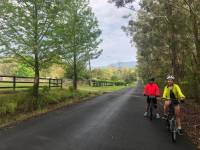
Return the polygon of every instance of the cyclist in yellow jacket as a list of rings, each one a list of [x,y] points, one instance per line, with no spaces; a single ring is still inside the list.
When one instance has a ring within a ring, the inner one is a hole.
[[[175,99],[177,100],[175,106],[176,104],[175,108],[175,112],[177,125],[178,132],[181,136],[182,132],[180,116],[180,102],[184,102],[182,101],[186,98],[185,97],[182,92],[180,88],[177,84],[174,84],[174,81],[175,77],[170,75],[170,76],[167,77],[167,84],[164,89],[163,95],[164,105],[164,117],[162,118],[166,119],[167,115],[167,112],[172,98],[173,100]]]

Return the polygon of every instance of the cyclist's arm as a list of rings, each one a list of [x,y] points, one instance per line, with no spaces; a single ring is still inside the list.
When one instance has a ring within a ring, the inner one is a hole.
[[[167,87],[165,87],[164,90],[162,98],[164,100],[168,100],[167,95]]]
[[[180,100],[184,100],[185,98],[185,97],[181,90],[179,86],[177,84],[177,88],[178,98],[179,96]]]

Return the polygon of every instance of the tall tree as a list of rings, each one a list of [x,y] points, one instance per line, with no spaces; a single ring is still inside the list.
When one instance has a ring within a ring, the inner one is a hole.
[[[0,42],[1,44],[0,51],[3,55],[7,55],[11,57],[15,57],[27,65],[33,68],[35,75],[33,95],[38,98],[39,79],[40,75],[39,73],[42,68],[45,68],[52,63],[56,55],[56,44],[54,38],[56,26],[55,22],[59,17],[58,13],[59,11],[58,6],[60,1],[34,0],[25,0],[21,1],[17,0],[6,0],[0,3],[0,15],[1,13],[0,20],[1,21],[0,28]]]
[[[175,75],[177,80],[184,88],[188,95],[195,96],[197,100],[199,96],[200,84],[200,79],[199,57],[200,51],[199,47],[200,39],[200,28],[199,23],[200,9],[200,1],[196,0],[142,0],[139,2],[140,8],[137,14],[137,18],[133,20],[130,18],[129,23],[126,27],[123,27],[124,31],[130,36],[132,42],[136,43],[137,51],[138,68],[139,74],[143,79],[143,80],[147,80],[149,76],[156,76],[161,85],[165,84],[163,83],[164,79],[167,74],[171,73]],[[117,7],[126,7],[134,4],[135,0],[110,0],[115,3]]]
[[[60,36],[58,40],[60,40],[62,46],[61,47],[61,54],[63,61],[67,63],[67,65],[74,69],[73,70],[73,87],[76,91],[77,87],[78,75],[78,71],[80,68],[78,70],[78,64],[86,63],[89,59],[93,58],[87,56],[94,56],[94,55],[98,56],[102,52],[98,50],[97,50],[99,43],[100,45],[101,39],[98,38],[101,34],[101,30],[99,29],[98,22],[91,9],[89,6],[89,2],[86,0],[66,0],[65,2],[64,0],[63,11],[63,18],[61,22],[60,23],[60,27],[58,30]]]

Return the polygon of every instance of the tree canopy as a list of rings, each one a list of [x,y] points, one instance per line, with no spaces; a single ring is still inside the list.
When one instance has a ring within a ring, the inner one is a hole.
[[[131,42],[136,43],[137,51],[138,69],[140,77],[146,82],[150,76],[155,76],[162,87],[165,83],[166,76],[169,74],[175,75],[177,82],[183,87],[185,92],[189,95],[198,99],[200,91],[200,22],[200,1],[196,0],[141,0],[139,3],[140,8],[137,14],[137,19],[130,19],[128,25],[122,29],[130,36]],[[119,7],[126,7],[126,5],[133,6],[134,1],[130,0],[125,1],[123,0],[111,0]]]
[[[0,50],[1,56],[4,56],[16,59],[26,66],[33,69],[35,78],[33,92],[34,97],[38,97],[39,82],[40,72],[45,69],[56,63],[67,62],[67,65],[73,65],[74,86],[76,89],[77,75],[78,75],[77,66],[80,62],[86,64],[89,59],[97,58],[102,51],[97,49],[101,41],[99,38],[101,31],[98,26],[98,22],[89,5],[87,0],[61,0],[56,1],[42,0],[31,0],[33,1],[25,0],[21,1],[15,0],[11,1],[7,0],[0,3],[0,43]]]

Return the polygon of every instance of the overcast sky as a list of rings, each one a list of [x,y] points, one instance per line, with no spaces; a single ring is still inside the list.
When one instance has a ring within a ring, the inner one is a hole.
[[[92,7],[93,11],[98,19],[100,27],[103,33],[102,34],[101,38],[103,39],[103,43],[100,46],[101,49],[103,49],[103,53],[97,60],[93,60],[92,62],[92,66],[94,67],[101,66],[105,66],[113,63],[131,61],[135,61],[136,59],[136,49],[135,47],[131,47],[130,40],[126,35],[121,29],[122,24],[123,25],[127,25],[128,21],[128,20],[122,18],[122,16],[129,14],[130,12],[128,9],[122,8],[119,9],[112,4],[111,4],[107,2],[109,0],[90,0],[90,6]]]

